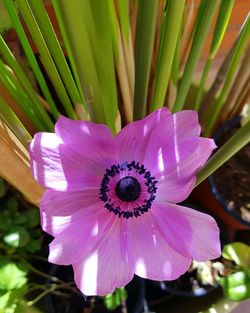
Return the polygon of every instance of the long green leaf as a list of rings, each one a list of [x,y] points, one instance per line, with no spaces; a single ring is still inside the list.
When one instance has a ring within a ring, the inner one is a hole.
[[[53,7],[56,15],[57,21],[59,25],[60,30],[62,35],[64,45],[67,53],[74,77],[75,80],[78,88],[78,90],[81,96],[81,99],[84,99],[83,104],[85,100],[82,87],[80,81],[78,72],[75,61],[70,44],[69,39],[67,36],[65,28],[64,23],[60,10],[57,0],[52,0]]]
[[[133,103],[134,95],[135,73],[135,68],[134,51],[132,35],[130,24],[129,7],[130,1],[118,0],[119,22],[121,31],[121,35],[123,46],[123,50],[126,66],[127,76],[130,92],[131,100]]]
[[[25,147],[28,147],[28,145],[32,138],[28,131],[27,130],[23,125],[16,115],[11,109],[2,97],[0,95],[0,116],[16,136],[22,142]]]
[[[175,86],[177,86],[179,78],[180,62],[180,48],[181,36],[181,32],[179,32],[178,38],[177,40],[176,47],[173,60],[171,71],[171,78],[174,85]]]
[[[117,15],[113,1],[108,1],[109,6],[110,22],[110,33],[112,37],[113,54],[118,81],[121,95],[121,99],[119,102],[119,108],[121,119],[122,124],[125,125],[132,122],[133,117],[132,106],[133,108],[132,97],[132,85],[134,89],[134,71],[133,50],[132,46],[132,59],[131,56],[131,51],[132,41],[131,34],[129,29],[123,30],[128,32],[128,39],[120,28],[118,20]],[[126,1],[122,7],[128,10]]]
[[[76,118],[76,115],[72,107],[72,104],[67,93],[52,57],[49,50],[43,37],[40,29],[35,18],[31,9],[27,1],[28,0],[16,0],[21,13],[24,18],[27,25],[29,29],[33,39],[37,47],[43,64],[49,77],[64,108],[67,114],[71,118]]]
[[[247,123],[241,128],[222,146],[211,158],[200,172],[197,177],[196,186],[199,184],[215,171],[235,154],[248,143],[249,143],[250,139],[250,121]]]
[[[156,24],[158,1],[144,0],[138,0],[138,11],[136,31],[135,59],[135,84],[134,107],[134,120],[140,119],[144,117],[146,113],[147,103],[148,86],[150,75],[154,43]]]
[[[165,98],[173,61],[177,41],[179,32],[180,32],[182,19],[185,6],[185,0],[169,0],[168,2],[165,21],[162,27],[164,28],[163,31],[162,41],[160,44],[160,48],[158,53],[158,57],[155,76],[154,87],[153,95],[151,105],[151,111],[152,111],[163,106]]]
[[[212,60],[213,60],[218,51],[225,33],[228,25],[232,10],[234,2],[234,0],[222,0],[215,27],[213,35],[212,43],[211,43],[209,55],[206,62],[205,67],[203,71],[202,76],[196,98],[195,103],[195,110],[197,110],[198,112],[201,102],[202,98],[202,94],[203,94],[208,74],[212,64]]]
[[[222,41],[229,22],[234,3],[234,0],[221,0],[220,10],[219,11],[215,27],[212,41],[209,54],[211,58],[214,58],[218,51]]]
[[[112,18],[109,4],[112,0],[103,1],[95,0],[90,0],[89,2],[91,7],[92,17],[96,30],[91,39],[93,50],[95,57],[95,61],[99,77],[102,94],[103,101],[104,105],[104,111],[107,123],[114,132],[115,130],[115,122],[117,115],[118,110],[117,93],[116,87],[115,68],[113,50],[113,44],[111,35],[113,25],[110,18]],[[100,57],[100,51],[102,51],[102,57]],[[92,20],[90,25],[92,24]]]
[[[90,37],[94,29],[87,29],[86,20],[90,17],[91,11],[86,6],[88,1],[75,0],[70,2],[70,6],[68,0],[54,0],[60,11],[64,25],[66,33],[72,52],[78,72],[81,85],[84,92],[91,118],[98,123],[105,123],[106,121],[101,93],[101,90],[96,68]]]
[[[123,0],[118,0],[119,16],[119,20],[122,32],[124,33],[126,39],[128,40],[130,29],[129,17],[128,2]]]
[[[249,14],[246,19],[244,26],[243,26],[239,40],[234,52],[228,71],[226,76],[224,85],[217,100],[216,99],[215,107],[209,119],[209,121],[204,134],[206,136],[211,133],[212,130],[216,122],[218,116],[222,108],[230,87],[239,64],[240,60],[245,48],[249,42],[250,36],[250,14]]]
[[[207,36],[208,32],[209,32],[211,23],[218,4],[219,4],[220,0],[215,0],[211,1],[203,0],[201,3],[198,15],[196,24],[194,37],[192,45],[185,68],[180,84],[177,95],[174,107],[174,112],[181,110],[183,108],[187,94],[188,94],[189,88],[192,82],[193,75],[195,70]]]
[[[71,72],[68,65],[59,42],[47,13],[44,7],[42,0],[29,0],[30,6],[36,18],[36,20],[40,28],[45,41],[61,76],[64,84],[74,104],[75,105],[79,103],[83,103],[86,110],[86,104],[84,98],[81,98]]]
[[[53,130],[54,126],[49,116],[41,104],[39,100],[37,95],[34,90],[26,75],[21,67],[18,63],[8,47],[3,39],[3,38],[0,34],[0,52],[7,63],[12,69],[17,78],[24,89],[29,96],[32,101],[32,104],[33,108],[37,115],[37,119],[40,120],[40,118],[44,126],[43,127],[44,130]]]
[[[56,119],[58,116],[58,111],[56,107],[55,103],[51,95],[47,85],[44,77],[40,69],[26,35],[24,31],[21,23],[19,19],[15,8],[12,1],[6,0],[4,0],[5,5],[12,20],[14,26],[26,55],[30,65],[33,71],[39,85],[50,107],[51,111],[55,117]]]
[[[0,58],[0,81],[10,93],[13,97],[19,106],[20,108],[31,122],[40,130],[46,130],[46,129],[41,121],[39,116],[35,110],[32,102],[22,87],[13,77]]]

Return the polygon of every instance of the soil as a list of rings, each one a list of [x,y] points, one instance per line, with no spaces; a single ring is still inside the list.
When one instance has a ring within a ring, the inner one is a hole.
[[[249,143],[230,159],[213,174],[213,179],[216,185],[217,190],[224,201],[227,207],[228,211],[235,211],[239,213],[242,219],[250,223],[250,143]],[[229,130],[221,136],[217,143],[219,147],[223,145],[237,130],[240,126],[239,124],[234,128]]]

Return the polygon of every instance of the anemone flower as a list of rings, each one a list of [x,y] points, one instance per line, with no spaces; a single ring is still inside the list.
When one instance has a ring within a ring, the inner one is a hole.
[[[105,295],[117,288],[126,285],[135,275],[154,280],[174,280],[187,271],[193,259],[201,261],[217,258],[220,254],[219,230],[213,217],[176,204],[185,200],[194,187],[197,173],[208,159],[215,146],[213,139],[200,138],[200,129],[196,111],[184,111],[172,114],[166,109],[159,109],[142,120],[131,123],[122,129],[116,136],[104,125],[81,121],[74,121],[61,116],[55,126],[55,133],[37,133],[30,146],[31,166],[35,179],[46,188],[40,207],[42,228],[55,237],[50,246],[49,262],[64,265],[73,264],[75,283],[85,295]]]

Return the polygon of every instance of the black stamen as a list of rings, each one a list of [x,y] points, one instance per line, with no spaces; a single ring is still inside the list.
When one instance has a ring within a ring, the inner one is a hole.
[[[119,181],[116,186],[116,193],[118,197],[122,200],[126,202],[131,202],[137,200],[141,192],[141,188],[140,184],[137,179],[131,176],[126,176]]]

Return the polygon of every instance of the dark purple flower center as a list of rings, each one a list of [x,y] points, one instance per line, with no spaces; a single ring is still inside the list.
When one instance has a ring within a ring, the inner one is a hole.
[[[116,186],[116,193],[118,197],[122,200],[126,202],[131,202],[137,200],[141,192],[141,188],[140,184],[137,179],[131,176],[127,176],[119,180]]]
[[[147,212],[151,208],[152,204],[156,197],[157,185],[157,180],[151,175],[150,171],[145,168],[143,164],[139,164],[139,162],[132,161],[131,163],[123,162],[119,164],[115,164],[108,168],[107,168],[100,185],[100,194],[99,198],[105,203],[104,206],[108,211],[113,213],[119,217],[128,219],[134,217],[138,217]],[[117,175],[121,176],[114,187],[111,187],[110,183]]]

